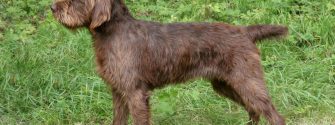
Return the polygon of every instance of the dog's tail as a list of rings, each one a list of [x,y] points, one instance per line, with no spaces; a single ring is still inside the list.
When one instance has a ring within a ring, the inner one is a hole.
[[[288,28],[286,26],[276,25],[251,25],[246,27],[247,34],[248,34],[251,40],[255,43],[258,41],[268,38],[278,38],[286,36],[288,33]]]

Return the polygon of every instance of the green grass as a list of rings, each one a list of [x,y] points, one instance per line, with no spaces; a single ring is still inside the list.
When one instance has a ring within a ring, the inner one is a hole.
[[[109,124],[112,120],[112,99],[109,90],[96,73],[91,38],[86,30],[82,29],[75,32],[68,31],[54,20],[48,8],[52,0],[14,0],[0,0],[0,124]],[[273,101],[277,108],[284,116],[290,125],[335,125],[335,2],[330,0],[237,0],[233,2],[229,0],[126,0],[135,18],[158,21],[163,23],[174,22],[227,22],[232,24],[243,25],[260,23],[273,24],[284,24],[289,26],[290,34],[288,38],[279,42],[267,41],[258,45],[262,53],[262,62],[265,71],[267,84]],[[235,125],[246,124],[248,117],[244,109],[232,102],[215,94],[207,81],[199,79],[182,85],[174,86],[155,91],[151,98],[153,122],[157,125]],[[266,124],[264,118],[261,124]]]

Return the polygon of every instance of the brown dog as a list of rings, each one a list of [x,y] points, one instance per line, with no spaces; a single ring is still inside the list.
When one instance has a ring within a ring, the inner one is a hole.
[[[271,125],[285,125],[284,119],[278,113],[272,104],[264,83],[262,68],[260,62],[260,55],[255,43],[265,38],[285,36],[288,30],[285,26],[262,25],[246,26],[234,26],[222,23],[186,23],[164,24],[137,20],[132,17],[123,0],[56,0],[51,8],[56,19],[68,28],[74,28],[85,27],[89,28],[94,40],[94,47],[99,75],[112,87],[114,112],[113,125],[126,125],[129,112],[133,119],[133,123],[137,125],[147,125],[151,124],[149,106],[149,91],[173,83],[180,83],[193,78],[202,77],[210,80],[214,90],[221,95],[225,96],[230,99],[243,106],[248,112],[251,120],[250,124],[257,124],[262,113]]]

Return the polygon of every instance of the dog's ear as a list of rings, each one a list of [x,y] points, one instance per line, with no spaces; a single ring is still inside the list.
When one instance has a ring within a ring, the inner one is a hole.
[[[95,2],[91,17],[91,20],[90,29],[95,29],[95,28],[100,26],[101,25],[105,22],[110,20],[111,16],[112,2],[114,0],[95,0]]]

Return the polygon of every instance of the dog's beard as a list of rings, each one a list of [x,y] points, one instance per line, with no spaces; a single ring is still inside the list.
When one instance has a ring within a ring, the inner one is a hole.
[[[85,23],[84,19],[78,17],[74,15],[70,15],[65,13],[61,13],[63,14],[54,15],[58,22],[60,22],[62,25],[71,30],[74,30],[78,28],[84,27],[86,23]]]

